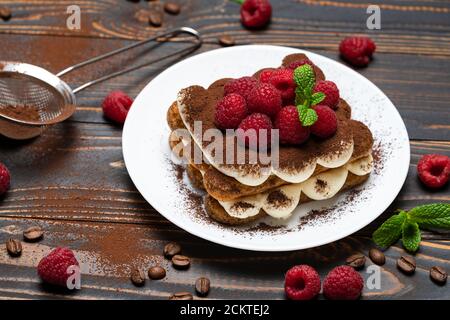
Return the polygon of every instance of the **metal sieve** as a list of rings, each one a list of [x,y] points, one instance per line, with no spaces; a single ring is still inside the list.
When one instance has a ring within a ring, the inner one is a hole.
[[[0,133],[10,138],[17,139],[27,139],[37,136],[42,133],[46,126],[58,123],[67,119],[75,112],[76,99],[75,94],[91,86],[112,78],[177,55],[190,52],[198,48],[202,43],[201,35],[194,29],[187,27],[183,27],[160,34],[113,51],[90,59],[67,68],[55,75],[40,67],[24,63],[0,61]],[[183,33],[192,36],[194,44],[159,58],[109,74],[86,83],[73,90],[64,81],[59,78],[74,70],[159,39],[165,39],[172,38]],[[31,113],[36,111],[36,119],[22,115],[24,110]],[[22,113],[17,112],[19,106]]]

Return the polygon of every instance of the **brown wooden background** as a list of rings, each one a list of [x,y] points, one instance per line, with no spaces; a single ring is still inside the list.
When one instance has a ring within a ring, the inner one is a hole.
[[[2,1],[0,3],[12,9],[13,17],[9,22],[0,21],[0,59],[21,61],[39,65],[55,73],[68,65],[146,37],[163,30],[182,25],[196,27],[204,36],[207,42],[198,52],[219,48],[217,37],[225,34],[232,35],[239,44],[259,43],[292,46],[310,50],[338,60],[337,46],[344,36],[358,34],[370,34],[377,44],[376,58],[368,68],[358,70],[382,89],[396,105],[406,123],[411,140],[412,154],[409,176],[401,193],[388,211],[374,223],[350,237],[316,249],[285,253],[260,253],[235,250],[212,244],[188,234],[163,218],[137,193],[123,165],[121,149],[121,129],[103,120],[100,104],[104,96],[113,89],[124,90],[134,97],[155,76],[165,68],[164,64],[155,65],[91,88],[78,95],[79,109],[71,119],[48,130],[42,137],[23,143],[0,139],[0,160],[8,166],[12,174],[12,189],[0,202],[0,243],[11,237],[20,238],[22,230],[33,225],[40,225],[46,230],[45,239],[38,244],[26,244],[21,258],[9,258],[4,248],[0,246],[0,298],[40,299],[167,298],[172,292],[193,291],[193,283],[198,276],[211,277],[212,289],[209,298],[264,299],[284,299],[283,277],[286,270],[294,264],[307,263],[317,267],[322,276],[353,252],[367,252],[371,245],[370,234],[396,208],[408,209],[419,204],[450,201],[449,186],[437,192],[431,192],[423,188],[416,177],[416,163],[422,154],[434,152],[450,155],[450,2],[443,0],[372,0],[371,4],[379,4],[382,10],[382,30],[368,31],[365,26],[367,2],[362,0],[272,0],[274,11],[273,21],[268,29],[256,32],[247,31],[240,26],[237,4],[224,0],[202,0],[178,1],[182,6],[182,13],[177,16],[166,15],[163,27],[154,29],[145,22],[149,6],[155,3],[105,0]],[[420,251],[416,255],[418,269],[413,277],[403,276],[395,269],[395,261],[403,252],[400,243],[387,251],[387,263],[382,269],[382,290],[364,292],[364,299],[403,298],[450,299],[450,286],[438,287],[428,279],[428,267],[440,265],[450,270],[450,234],[424,233]],[[86,266],[82,291],[68,293],[56,291],[41,285],[35,270],[38,261],[49,249],[61,245],[72,247]],[[160,56],[178,47],[180,43],[170,43],[154,51],[144,48],[86,69],[64,78],[74,87],[84,81],[127,65]],[[147,283],[143,289],[134,287],[126,276],[131,265],[146,268],[157,261],[168,268],[168,277],[163,281]],[[194,258],[190,271],[174,271],[160,255],[164,244],[173,240],[183,243],[184,253]],[[81,6],[82,14],[82,30],[77,32],[66,29],[66,7],[76,3]]]

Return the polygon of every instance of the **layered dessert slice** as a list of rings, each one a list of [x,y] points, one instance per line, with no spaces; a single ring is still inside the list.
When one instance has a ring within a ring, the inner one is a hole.
[[[188,172],[193,184],[206,189],[205,206],[209,215],[221,223],[237,225],[248,223],[266,215],[276,218],[288,218],[299,204],[307,201],[328,199],[340,192],[354,187],[366,181],[372,169],[372,150],[373,140],[370,130],[362,123],[351,119],[351,107],[339,95],[338,89],[329,81],[325,81],[324,73],[303,54],[295,54],[286,57],[279,69],[264,69],[249,77],[238,79],[220,79],[206,89],[195,85],[180,91],[177,102],[169,108],[167,120],[172,131],[170,144],[173,149],[180,151],[179,145],[183,145],[183,152],[189,163]],[[279,135],[266,135],[267,139],[261,139],[261,135],[245,134],[251,129],[265,128],[272,134],[276,128]],[[215,148],[211,148],[211,132],[220,131],[224,135],[214,135]]]

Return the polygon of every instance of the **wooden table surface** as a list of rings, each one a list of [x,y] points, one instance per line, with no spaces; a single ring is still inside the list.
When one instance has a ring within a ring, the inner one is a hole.
[[[182,12],[177,16],[166,15],[162,28],[150,28],[145,17],[154,2],[140,1],[86,0],[78,2],[81,7],[82,27],[79,32],[66,29],[66,8],[75,2],[69,0],[0,1],[0,4],[12,8],[13,16],[9,22],[0,21],[0,59],[21,61],[39,65],[53,72],[92,56],[114,49],[173,27],[186,25],[196,28],[204,35],[206,42],[197,53],[218,48],[217,37],[227,34],[233,36],[239,44],[262,43],[303,48],[338,60],[338,43],[344,36],[368,33],[377,43],[376,57],[369,67],[358,71],[381,88],[394,103],[405,121],[411,141],[411,165],[405,185],[394,203],[382,216],[367,227],[348,238],[314,249],[285,253],[261,253],[230,249],[204,241],[181,230],[158,214],[136,191],[123,164],[121,146],[121,128],[111,124],[103,118],[100,105],[104,96],[113,89],[121,89],[135,97],[148,82],[165,68],[165,64],[157,64],[93,87],[77,95],[80,107],[71,119],[46,131],[43,136],[25,143],[0,139],[0,160],[9,167],[12,177],[12,188],[0,202],[0,243],[11,237],[21,238],[21,231],[36,224],[47,230],[44,239],[36,244],[26,244],[21,258],[10,258],[0,246],[0,298],[39,299],[55,298],[68,299],[116,299],[167,298],[172,292],[193,291],[193,283],[198,276],[208,276],[212,283],[211,299],[284,299],[283,279],[285,270],[296,264],[307,263],[316,267],[322,276],[353,252],[367,252],[372,246],[370,236],[373,230],[397,208],[408,209],[420,204],[450,201],[449,186],[435,193],[423,188],[416,177],[416,164],[420,156],[427,153],[450,154],[450,2],[442,0],[410,0],[370,1],[381,8],[381,30],[367,31],[366,26],[366,0],[273,0],[273,21],[268,29],[256,32],[245,30],[239,23],[238,4],[224,0],[182,0]],[[435,264],[450,270],[450,235],[424,232],[420,250],[416,255],[418,266],[415,276],[404,276],[395,269],[395,261],[404,252],[400,243],[387,250],[387,263],[382,268],[382,286],[380,290],[364,291],[363,299],[450,299],[449,285],[437,286],[429,280],[428,269]],[[35,267],[42,256],[56,246],[67,246],[73,249],[85,267],[81,290],[68,293],[56,291],[40,284]],[[171,43],[154,50],[143,48],[68,76],[64,79],[73,87],[93,78],[131,64],[164,55],[182,44]],[[146,268],[153,263],[160,263],[168,269],[166,280],[148,283],[142,288],[135,288],[127,277],[130,267]],[[161,255],[163,246],[170,241],[180,241],[184,251],[193,261],[189,271],[174,271]]]

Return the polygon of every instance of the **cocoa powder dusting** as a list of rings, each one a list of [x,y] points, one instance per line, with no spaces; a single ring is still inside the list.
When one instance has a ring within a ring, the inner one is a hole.
[[[384,149],[381,142],[379,142],[374,145],[372,152],[373,162],[374,174],[379,174],[383,171],[384,167],[384,164],[386,160],[386,155],[384,151]]]
[[[204,209],[204,204],[202,195],[195,192],[188,187],[184,181],[184,177],[186,170],[184,166],[175,164],[171,162],[172,171],[174,175],[176,182],[178,190],[178,194],[183,198],[187,208],[187,213],[191,215],[195,219],[200,222],[207,223],[211,223],[212,221],[206,213]]]
[[[275,190],[268,195],[267,200],[269,204],[276,208],[285,207],[289,206],[292,202],[292,200],[285,195],[285,193],[280,190]]]
[[[284,230],[284,226],[279,226],[275,225],[275,226],[267,224],[267,223],[262,222],[254,226],[244,230],[250,234],[250,235],[253,234],[260,232],[273,233],[279,233],[283,228]]]
[[[46,236],[62,247],[77,248],[77,253],[81,258],[80,263],[93,274],[103,275],[124,278],[128,278],[132,268],[147,268],[151,265],[158,264],[164,264],[164,259],[162,255],[162,245],[156,244],[148,225],[139,225],[108,222],[122,218],[127,215],[127,208],[113,208],[102,204],[103,200],[99,203],[99,199],[107,198],[107,195],[93,196],[89,190],[74,188],[55,187],[46,189],[44,198],[41,188],[27,192],[27,196],[33,199],[33,205],[37,207],[43,207],[48,211],[58,214],[60,219],[48,222]],[[101,222],[89,221],[93,214],[97,214]],[[152,212],[143,212],[147,216],[151,216]],[[84,222],[76,222],[80,219]],[[88,271],[82,269],[83,273]]]
[[[93,232],[87,235],[87,241],[80,246],[80,250],[85,250],[91,253],[96,253],[93,257],[96,262],[98,268],[105,274],[113,274],[119,277],[128,277],[131,271],[136,268],[141,268],[153,264],[158,260],[157,256],[153,256],[144,245],[142,241],[149,237],[146,233],[146,228],[125,226],[116,226],[108,228],[101,227],[95,228],[97,232]]]
[[[357,190],[353,189],[348,191],[346,197],[331,207],[322,209],[318,209],[309,211],[306,215],[299,218],[299,222],[297,226],[297,230],[301,230],[308,226],[321,224],[328,223],[332,223],[338,219],[344,214],[349,213],[347,205],[359,201],[363,201],[367,198],[362,197],[364,189]]]
[[[18,105],[14,106],[10,105],[6,105],[8,106],[0,107],[0,111],[3,115],[21,120],[28,121],[36,121],[40,120],[40,117],[39,110],[37,107],[30,105]]]
[[[231,210],[241,212],[254,207],[252,204],[241,201],[237,202],[231,207]]]
[[[319,179],[317,179],[315,185],[315,190],[318,192],[324,192],[326,189],[328,185],[326,181]]]

